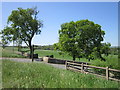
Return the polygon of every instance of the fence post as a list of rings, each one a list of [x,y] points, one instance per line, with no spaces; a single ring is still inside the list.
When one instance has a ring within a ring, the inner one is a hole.
[[[65,63],[66,68],[67,70],[67,59]]]
[[[73,67],[74,69],[74,60],[72,65]]]
[[[88,67],[86,67],[85,70],[88,71]],[[85,64],[88,65],[88,63]]]
[[[109,80],[109,67],[106,67],[106,79]]]
[[[70,65],[70,61],[68,64],[68,68],[66,69],[69,69]]]
[[[81,72],[83,72],[84,66],[82,62],[81,67]]]

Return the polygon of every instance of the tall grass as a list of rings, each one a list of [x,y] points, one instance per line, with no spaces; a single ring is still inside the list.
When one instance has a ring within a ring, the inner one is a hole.
[[[114,81],[108,81],[102,78],[97,77],[92,75],[83,74],[83,73],[74,72],[58,69],[48,65],[41,63],[28,63],[16,62],[7,60],[3,60],[3,67],[2,65],[3,71],[2,69],[3,76],[2,74],[3,82],[3,88],[118,88],[118,83]]]
[[[103,57],[107,60],[105,62],[98,59],[91,61],[92,64],[99,66],[104,67],[108,66],[109,68],[118,69],[120,70],[120,67],[118,61],[119,63],[118,55],[110,55],[106,57],[105,56]]]

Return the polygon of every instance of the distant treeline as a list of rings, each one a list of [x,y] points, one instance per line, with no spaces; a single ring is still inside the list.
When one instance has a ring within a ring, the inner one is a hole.
[[[34,46],[42,50],[54,50],[54,49],[53,45],[47,45],[43,46]]]

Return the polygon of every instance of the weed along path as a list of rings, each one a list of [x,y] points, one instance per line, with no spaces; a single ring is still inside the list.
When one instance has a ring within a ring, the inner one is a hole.
[[[6,59],[19,62],[31,62],[32,64],[32,60],[27,58],[12,58],[0,57],[0,60],[5,60]],[[57,64],[48,63],[41,61],[40,62],[37,58],[37,60],[35,59],[33,63],[42,63],[50,65],[56,68],[65,69],[66,69],[65,65]]]

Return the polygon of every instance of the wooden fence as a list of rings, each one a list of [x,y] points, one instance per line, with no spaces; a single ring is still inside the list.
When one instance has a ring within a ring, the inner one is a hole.
[[[66,68],[68,70],[78,71],[78,72],[86,73],[86,74],[89,73],[89,74],[97,75],[97,76],[105,77],[108,80],[110,79],[110,80],[120,81],[120,79],[116,79],[116,78],[110,76],[110,71],[113,71],[113,72],[118,72],[119,74],[120,75],[120,70],[112,69],[108,67],[97,67],[97,66],[88,65],[87,63],[81,63],[81,64],[77,63],[73,61],[71,62],[71,61],[66,61]],[[90,68],[101,69],[105,70],[105,75],[100,75],[99,73],[93,73],[93,72],[90,72],[90,70],[94,70]],[[120,76],[119,77],[120,77]]]

